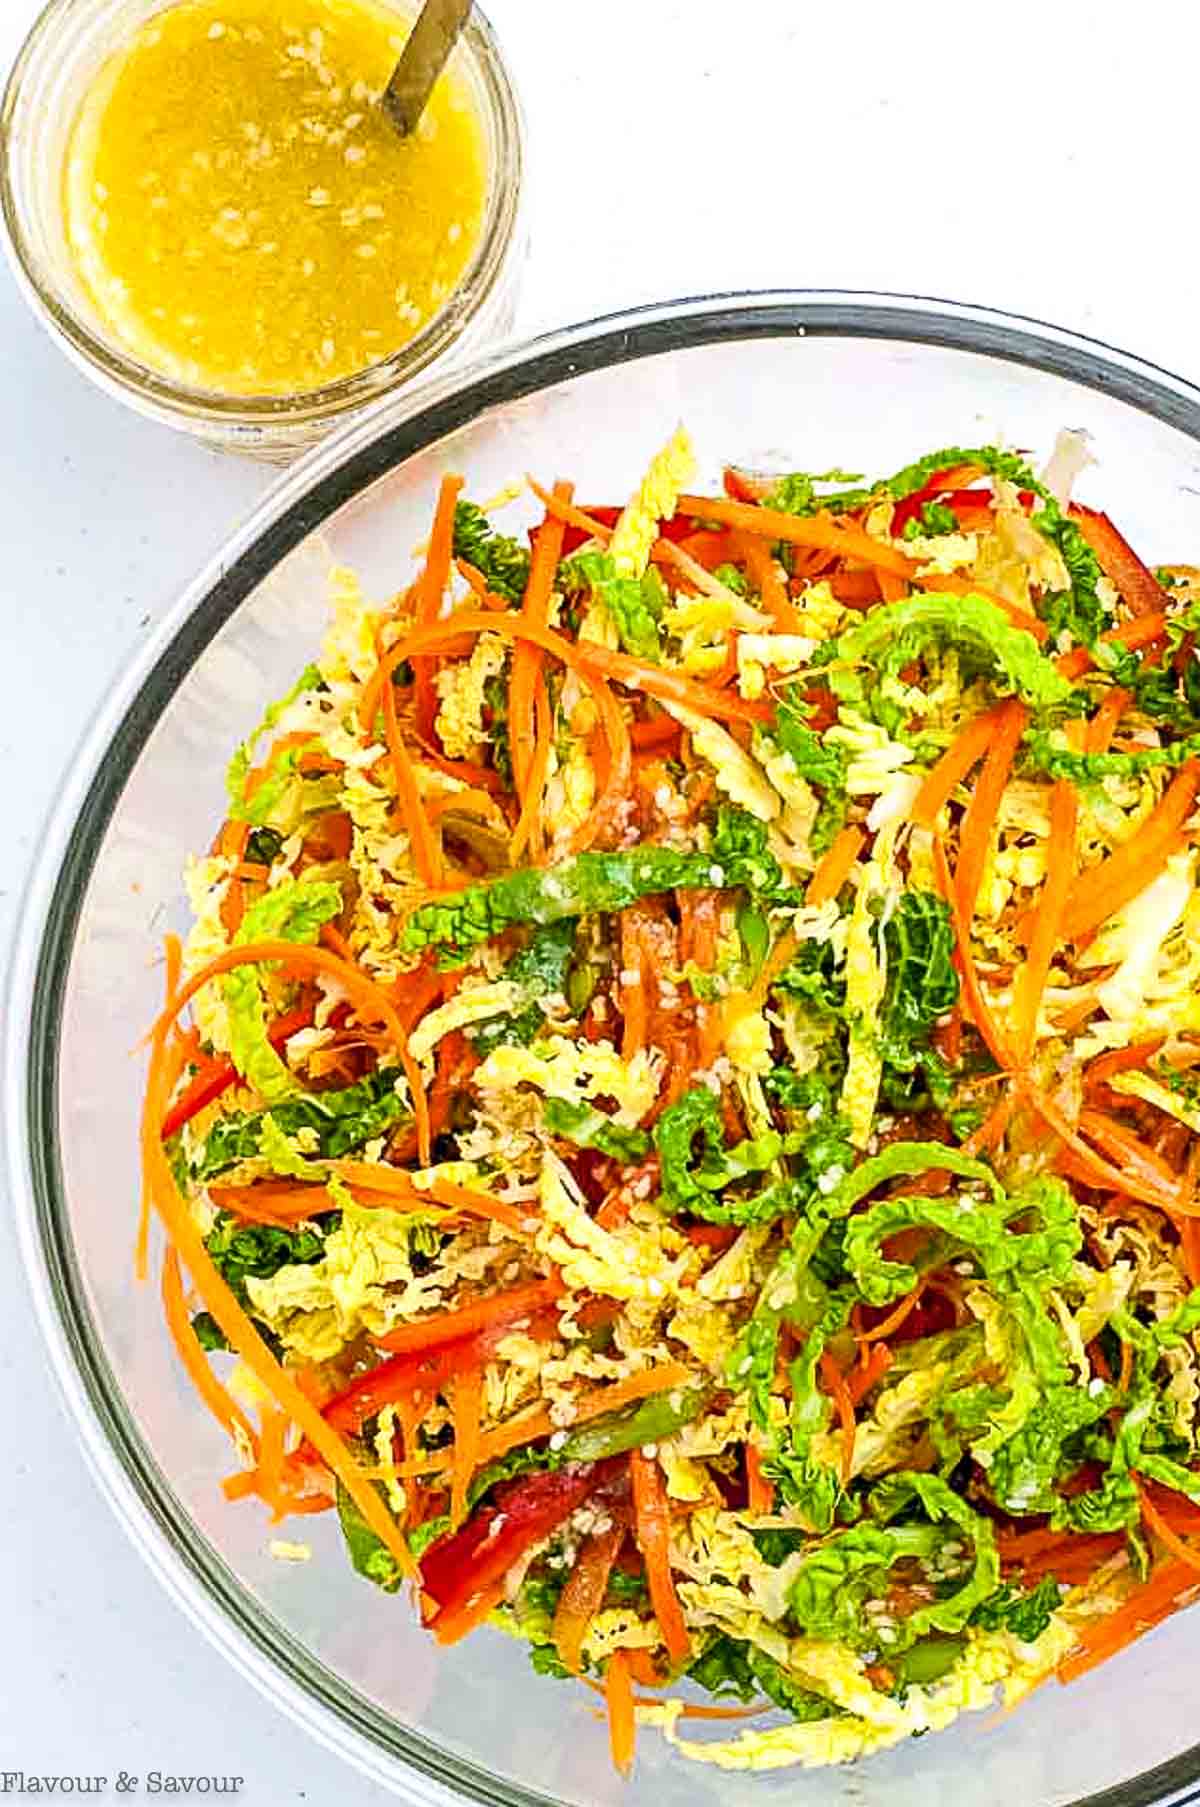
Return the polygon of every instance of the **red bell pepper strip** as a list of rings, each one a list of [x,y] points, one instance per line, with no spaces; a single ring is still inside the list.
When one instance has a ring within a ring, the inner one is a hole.
[[[1104,573],[1115,586],[1132,614],[1136,616],[1147,616],[1165,608],[1170,597],[1105,513],[1072,503],[1069,512],[1098,561]]]
[[[490,1611],[510,1569],[535,1545],[545,1540],[608,1479],[614,1463],[583,1463],[555,1471],[531,1475],[498,1491],[495,1503],[452,1536],[433,1545],[421,1562],[422,1588],[437,1604],[431,1622],[436,1639],[445,1645],[459,1641]]]
[[[161,1134],[164,1141],[171,1139],[193,1118],[239,1081],[241,1077],[230,1059],[222,1057],[199,1071],[165,1117],[162,1126]],[[312,1006],[295,1010],[279,1019],[268,1032],[268,1040],[276,1050],[294,1034],[313,1023],[316,1009]]]

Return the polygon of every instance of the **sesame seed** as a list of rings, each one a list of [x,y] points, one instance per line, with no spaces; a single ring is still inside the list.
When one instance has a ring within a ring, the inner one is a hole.
[[[331,197],[328,190],[317,186],[311,190],[309,196],[309,204],[315,207],[327,206],[330,202]]]

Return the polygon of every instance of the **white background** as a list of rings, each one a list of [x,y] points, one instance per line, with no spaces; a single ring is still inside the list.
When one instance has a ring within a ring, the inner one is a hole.
[[[956,6],[858,0],[738,0],[733,8],[698,0],[490,0],[529,118],[532,244],[518,326],[522,334],[631,303],[714,290],[771,285],[883,288],[1001,306],[1081,329],[1200,380],[1195,202],[1200,149],[1195,128],[1196,29],[1182,0],[1144,0],[1136,7],[1048,0],[963,0]],[[385,1797],[306,1742],[192,1633],[142,1565],[93,1487],[47,1375],[17,1264],[6,1200],[0,1204],[0,1771],[242,1773],[253,1807],[300,1801],[371,1803]],[[0,784],[0,948],[6,948],[38,830],[78,736],[111,679],[182,584],[271,480],[261,468],[219,458],[131,417],[92,391],[38,332],[6,274],[0,272]],[[0,0],[0,63],[6,66],[35,10],[33,0]]]

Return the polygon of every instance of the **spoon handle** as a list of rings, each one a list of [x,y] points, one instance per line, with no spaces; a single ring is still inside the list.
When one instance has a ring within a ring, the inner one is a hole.
[[[406,137],[414,130],[431,92],[470,14],[473,0],[425,0],[383,97],[383,105],[401,134]]]

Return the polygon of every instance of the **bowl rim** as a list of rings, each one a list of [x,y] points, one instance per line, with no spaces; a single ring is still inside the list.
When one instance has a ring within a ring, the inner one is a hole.
[[[328,1747],[414,1804],[474,1799],[494,1807],[558,1807],[553,1797],[503,1781],[395,1721],[330,1672],[258,1603],[198,1531],[142,1438],[108,1368],[60,1206],[63,1186],[57,1139],[57,1042],[75,933],[92,870],[127,779],[179,682],[230,616],[277,563],[370,483],[494,405],[518,399],[571,377],[677,349],[789,335],[899,340],[981,354],[1055,374],[1118,397],[1200,442],[1200,388],[1137,356],[1029,317],[932,298],[863,291],[801,290],[726,293],[635,308],[530,339],[382,400],[325,440],[277,481],[183,593],[110,688],[71,762],[25,891],[10,962],[2,1083],[7,1168],[24,1268],[58,1385],[99,1486],[132,1540],[177,1603],[246,1678]],[[1148,1807],[1200,1780],[1200,1743],[1148,1771],[1072,1803],[1072,1807]]]
[[[278,394],[242,395],[191,384],[144,361],[100,325],[96,313],[77,306],[45,272],[25,227],[19,184],[13,176],[29,71],[50,51],[80,0],[45,0],[12,63],[0,95],[0,236],[17,286],[35,318],[74,365],[98,387],[157,420],[181,429],[222,429],[234,443],[248,443],[339,420],[418,380],[434,363],[453,355],[502,287],[519,255],[525,204],[526,139],[523,109],[499,38],[481,5],[473,5],[457,48],[478,101],[481,123],[496,139],[489,154],[489,181],[478,243],[456,286],[413,338],[373,364],[315,388]]]

